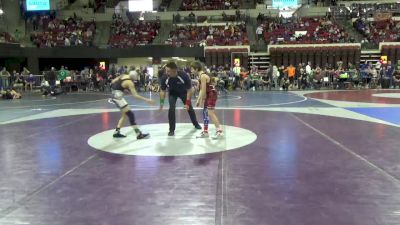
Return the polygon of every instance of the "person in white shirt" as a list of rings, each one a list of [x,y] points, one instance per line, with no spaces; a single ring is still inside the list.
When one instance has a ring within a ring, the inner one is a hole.
[[[225,5],[226,9],[230,9],[231,5],[232,4],[228,1],[225,1]]]
[[[129,72],[129,76],[135,81],[137,81],[139,79],[138,74],[136,71],[135,67],[133,66],[131,66]]]
[[[64,45],[66,46],[70,46],[71,44],[69,38],[66,37],[64,41]]]
[[[262,25],[261,25],[257,27],[256,32],[258,39],[258,41],[262,39],[262,37],[264,29]]]
[[[76,45],[83,45],[83,43],[80,39],[76,39],[75,44]]]
[[[306,73],[308,76],[311,75],[312,71],[311,65],[311,61],[310,63],[309,61],[306,67]]]
[[[139,80],[140,82],[140,77],[137,71],[136,70],[135,66],[131,66],[129,70],[129,76],[130,76],[132,80],[135,85],[140,91]]]

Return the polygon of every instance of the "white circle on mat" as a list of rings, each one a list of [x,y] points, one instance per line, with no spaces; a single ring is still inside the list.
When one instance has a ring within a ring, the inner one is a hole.
[[[377,94],[376,94],[371,95],[375,97],[390,98],[400,98],[400,93],[379,93]]]
[[[176,125],[175,136],[168,136],[169,125],[167,123],[157,124],[140,125],[142,132],[150,133],[150,137],[146,139],[137,140],[136,135],[132,128],[128,127],[121,128],[121,133],[128,136],[125,138],[112,138],[114,130],[109,130],[96,134],[88,139],[88,144],[95,149],[116,154],[146,156],[179,156],[205,154],[233,150],[251,144],[257,139],[257,135],[252,131],[238,127],[230,126],[223,126],[224,132],[223,136],[215,140],[211,138],[215,131],[213,125],[210,125],[210,138],[196,138],[202,130],[196,130],[192,124],[188,123],[179,123]]]

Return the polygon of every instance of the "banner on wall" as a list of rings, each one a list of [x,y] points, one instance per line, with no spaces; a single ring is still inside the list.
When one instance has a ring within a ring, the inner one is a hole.
[[[29,11],[43,11],[50,10],[50,0],[26,0],[26,10]]]
[[[299,4],[299,0],[273,0],[272,2],[272,6],[275,8],[294,8],[298,6]]]

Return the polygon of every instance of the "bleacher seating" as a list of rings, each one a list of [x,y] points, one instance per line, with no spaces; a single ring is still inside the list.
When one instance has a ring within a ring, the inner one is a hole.
[[[355,3],[350,6],[350,10],[351,16],[352,18],[371,17],[373,17],[375,13],[380,12],[390,12],[399,14],[400,12],[400,3],[371,3],[367,4],[363,3]]]
[[[138,45],[142,45],[151,44],[157,35],[161,25],[160,21],[148,21],[134,20],[130,22],[129,21],[125,21],[119,16],[113,20],[111,28],[111,35],[108,44],[109,47],[114,48],[120,48],[133,47]]]
[[[400,21],[389,20],[375,21],[368,22],[363,19],[357,19],[353,24],[356,30],[365,36],[366,42],[370,43],[379,44],[379,42],[394,42],[400,40]]]
[[[266,43],[273,44],[311,44],[334,43],[338,43],[351,42],[348,34],[341,29],[333,22],[325,18],[302,18],[296,21],[292,19],[287,19],[283,18],[275,19],[268,18],[261,23],[264,28],[264,38]]]
[[[41,19],[41,22],[44,30],[40,32],[33,32],[31,35],[31,40],[36,46],[41,48],[44,47],[75,46],[82,45],[88,46],[92,46],[94,37],[96,30],[96,24],[94,21],[88,22],[89,21],[84,21],[80,18],[70,18],[65,20],[53,19],[49,19],[51,18],[46,16]]]
[[[186,11],[208,10],[221,10],[234,9],[238,9],[240,6],[240,0],[183,0],[181,8],[181,10]]]
[[[246,31],[246,27],[243,23],[238,25],[214,26],[190,26],[192,25],[177,27],[175,31],[171,31],[170,36],[165,43],[175,46],[190,46],[190,47],[202,45],[203,46],[211,46],[244,45],[248,45],[249,42]]]

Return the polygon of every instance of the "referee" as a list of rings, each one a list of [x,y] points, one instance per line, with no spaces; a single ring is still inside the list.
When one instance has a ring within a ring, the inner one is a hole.
[[[165,98],[165,94],[167,87],[169,94],[169,109],[168,113],[169,125],[169,131],[168,136],[174,136],[174,133],[176,125],[176,118],[175,116],[176,102],[179,97],[185,105],[185,107],[189,114],[191,121],[196,129],[202,129],[197,120],[196,115],[193,108],[191,104],[192,91],[192,87],[191,80],[188,74],[183,71],[179,70],[175,62],[170,62],[165,65],[166,72],[166,76],[162,77],[160,85],[161,85],[160,100],[160,110],[164,109],[163,108]]]

